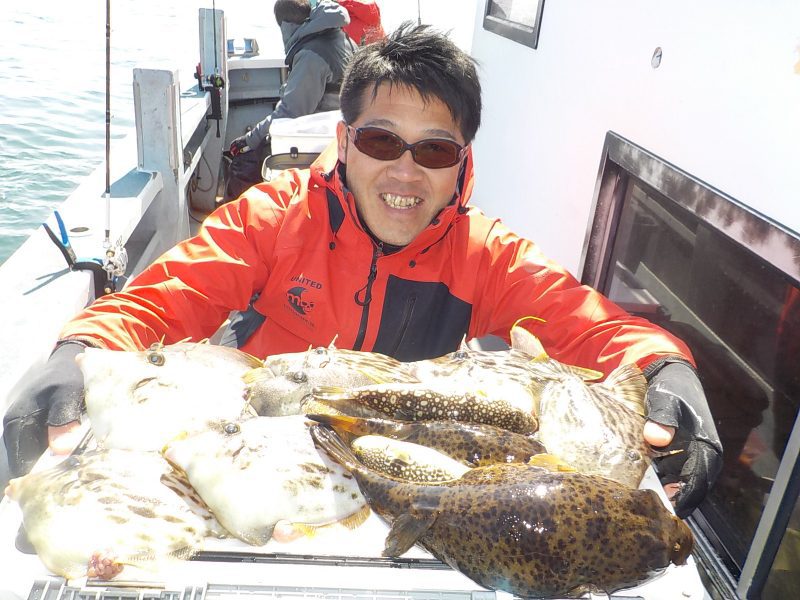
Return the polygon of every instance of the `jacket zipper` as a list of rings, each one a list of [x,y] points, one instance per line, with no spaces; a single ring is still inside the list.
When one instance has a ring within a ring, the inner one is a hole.
[[[375,245],[371,262],[370,269],[366,285],[355,293],[355,303],[363,307],[358,333],[355,341],[353,349],[357,351],[361,350],[365,338],[369,312],[369,307],[372,299],[371,292],[372,287],[377,275],[377,260],[382,254],[383,243],[379,243]],[[359,294],[364,291],[364,300],[359,300]]]
[[[416,300],[416,295],[411,295],[407,300],[398,336],[394,345],[390,352],[388,354],[394,357],[403,339],[411,317]]]

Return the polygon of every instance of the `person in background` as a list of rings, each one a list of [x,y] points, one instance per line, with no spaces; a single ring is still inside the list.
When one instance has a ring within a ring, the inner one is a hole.
[[[636,363],[648,378],[648,418],[643,435],[650,444],[681,450],[679,460],[659,474],[673,485],[676,514],[686,517],[703,499],[719,473],[722,449],[689,349],[682,341],[645,319],[630,314],[543,255],[535,243],[514,233],[499,219],[486,216],[470,202],[473,185],[472,143],[481,121],[481,89],[474,61],[448,38],[426,26],[404,25],[386,38],[358,49],[340,88],[343,120],[337,124],[336,141],[307,169],[287,169],[271,181],[258,184],[209,215],[196,237],[180,242],[127,284],[123,291],[101,297],[66,324],[47,364],[26,383],[5,418],[5,438],[12,469],[28,469],[39,454],[25,455],[38,439],[40,454],[49,438],[52,450],[69,446],[62,441],[80,425],[83,378],[74,358],[88,346],[134,351],[161,342],[198,341],[212,337],[232,311],[242,311],[250,320],[237,330],[236,347],[259,358],[337,343],[336,347],[387,354],[403,361],[423,360],[455,351],[463,341],[496,334],[508,343],[511,327],[523,317],[534,316],[542,320],[528,326],[555,360],[608,373],[622,364]],[[509,201],[518,209],[532,204],[525,189]]]
[[[289,73],[280,98],[272,113],[253,126],[249,132],[234,139],[229,148],[231,160],[226,179],[224,200],[229,201],[237,197],[250,186],[262,181],[261,168],[268,149],[268,132],[273,119],[299,117],[317,112],[339,109],[339,90],[346,65],[351,57],[354,47],[342,28],[351,23],[347,10],[332,0],[321,0],[312,7],[310,0],[275,0],[274,14],[282,35]]]
[[[344,27],[345,32],[357,45],[362,46],[380,40],[386,35],[382,26],[380,8],[374,0],[337,0],[339,4],[347,10],[350,16],[350,24]]]

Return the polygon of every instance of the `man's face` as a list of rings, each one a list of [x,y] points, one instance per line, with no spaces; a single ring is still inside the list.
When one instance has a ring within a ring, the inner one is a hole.
[[[464,159],[452,167],[433,169],[422,167],[413,160],[411,152],[407,151],[395,160],[379,160],[366,155],[355,147],[352,140],[354,132],[340,122],[337,128],[338,154],[340,161],[346,164],[347,185],[353,194],[359,214],[371,232],[379,239],[387,243],[400,246],[407,245],[428,226],[436,214],[451,201],[455,191],[460,166]],[[432,98],[426,104],[416,90],[381,84],[373,101],[371,88],[365,92],[364,109],[356,121],[350,124],[353,128],[366,127],[378,127],[394,133],[410,144],[427,138],[449,139],[463,146],[464,140],[446,105],[438,99]]]

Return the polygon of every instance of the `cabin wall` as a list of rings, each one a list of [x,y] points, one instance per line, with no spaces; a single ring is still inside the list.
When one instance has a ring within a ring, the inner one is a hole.
[[[482,29],[485,0],[477,0],[471,52],[480,64],[484,106],[483,123],[474,144],[477,180],[472,201],[491,215],[500,217],[517,232],[536,241],[545,253],[576,273],[582,251],[606,131],[611,130],[792,230],[800,232],[800,2],[789,0],[769,3],[676,1],[667,3],[620,0],[600,3],[589,0],[545,3],[538,48],[532,49]],[[650,61],[656,47],[662,48],[661,66],[653,69]]]

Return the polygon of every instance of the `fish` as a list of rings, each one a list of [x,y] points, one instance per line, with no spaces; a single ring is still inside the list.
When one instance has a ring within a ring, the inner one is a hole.
[[[220,420],[208,423],[205,429],[179,436],[165,445],[162,453],[169,463],[186,475],[187,479],[224,528],[232,535],[248,544],[262,546],[272,539],[275,526],[281,521],[281,532],[291,528],[286,523],[311,537],[318,528],[337,523],[353,528],[361,524],[369,515],[369,510],[356,482],[344,468],[316,449],[302,414],[278,417],[255,417],[231,421]]]
[[[604,383],[586,383],[554,362],[553,369],[559,375],[544,385],[539,396],[539,427],[536,436],[548,451],[581,472],[590,475],[600,475],[634,488],[638,487],[653,457],[658,455],[644,439],[643,432],[645,423],[644,406],[647,382],[640,369],[634,363],[615,368]]]
[[[545,447],[530,436],[519,434],[492,425],[441,420],[412,422],[377,418],[360,418],[348,415],[334,415],[306,413],[308,419],[333,427],[343,438],[345,433],[356,436],[377,435],[384,436],[433,448],[469,467],[484,466],[501,462],[527,462],[532,456],[546,452]]]
[[[504,351],[471,350],[465,343],[456,351],[437,358],[405,363],[410,376],[402,380],[348,387],[343,385],[319,385],[311,391],[316,402],[337,409],[344,414],[351,412],[345,405],[360,404],[391,418],[410,421],[451,419],[464,422],[489,424],[523,434],[532,434],[538,429],[539,395],[544,385],[564,371],[582,381],[594,381],[603,377],[603,373],[587,368],[559,363],[559,371],[554,373],[551,360],[537,337],[519,325],[515,325],[510,331],[511,348]]]
[[[119,573],[125,564],[152,570],[171,565],[173,560],[187,560],[202,548],[203,540],[214,532],[217,525],[207,508],[187,491],[189,487],[158,453],[111,449],[93,449],[80,454],[73,454],[58,464],[11,480],[5,493],[21,507],[25,534],[44,565],[54,574],[70,579],[87,576],[109,578]]]
[[[643,583],[673,564],[683,565],[692,551],[693,537],[686,524],[672,514],[652,489],[632,489],[607,478],[525,464],[498,464],[470,469],[460,478],[436,483],[422,483],[399,480],[364,467],[333,430],[317,424],[310,429],[315,442],[354,475],[371,508],[390,525],[382,555],[397,558],[416,544],[483,587],[508,592],[524,598],[578,597],[587,592],[608,594]]]
[[[119,351],[89,347],[75,358],[84,376],[86,410],[94,438],[100,447],[147,451],[159,451],[166,442],[186,430],[202,426],[208,420],[221,418],[233,420],[251,411],[246,398],[245,373],[264,364],[259,359],[233,348],[193,342],[183,342],[170,345],[154,344],[145,351]]]
[[[538,429],[538,421],[533,412],[531,397],[523,398],[522,407],[507,400],[493,388],[491,392],[463,387],[459,389],[448,383],[433,382],[429,384],[403,383],[373,385],[347,389],[330,386],[320,386],[313,389],[313,396],[316,401],[337,407],[339,402],[356,402],[393,419],[409,421],[444,420],[453,420],[470,423],[480,423],[504,428],[516,433],[531,434]]]
[[[367,467],[399,479],[421,482],[434,482],[450,480],[459,478],[470,468],[443,453],[429,447],[378,435],[366,435],[355,438],[349,445],[359,461]]]
[[[456,351],[440,357],[409,363],[408,367],[417,379],[424,382],[443,380],[455,382],[461,386],[501,389],[497,394],[510,398],[521,394],[526,395],[536,394],[543,379],[549,378],[549,358],[538,338],[526,329],[518,325],[514,325],[509,332],[511,347],[505,350],[477,350],[469,347],[464,341]],[[563,368],[585,381],[595,381],[603,378],[604,374],[598,371],[578,366],[564,364]],[[545,369],[541,368],[540,363],[544,363]]]
[[[261,416],[283,416],[302,414],[301,405],[312,398],[311,393],[315,386],[332,385],[350,387],[379,383],[402,381],[417,381],[405,365],[395,359],[379,353],[338,349],[332,344],[327,347],[316,347],[305,352],[277,354],[266,357],[263,368],[254,370],[246,375],[247,397],[255,412]],[[365,415],[363,408],[350,406],[350,410],[356,410]]]

